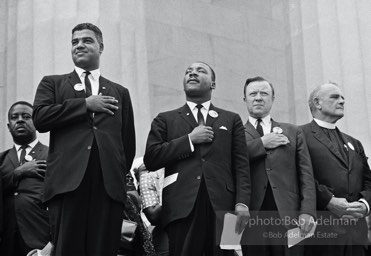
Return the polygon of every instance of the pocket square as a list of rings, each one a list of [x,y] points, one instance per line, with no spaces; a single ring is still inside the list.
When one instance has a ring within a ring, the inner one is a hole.
[[[222,126],[220,127],[218,128],[224,130],[229,130],[224,126]]]

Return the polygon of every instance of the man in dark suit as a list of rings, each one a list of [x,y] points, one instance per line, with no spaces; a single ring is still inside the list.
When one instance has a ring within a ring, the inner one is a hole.
[[[310,158],[303,133],[297,126],[285,123],[279,123],[271,119],[270,111],[275,98],[273,85],[261,77],[248,78],[244,87],[244,98],[249,114],[249,118],[245,125],[245,131],[247,150],[250,162],[252,191],[250,209],[252,213],[251,218],[261,218],[285,220],[281,225],[276,225],[275,222],[265,226],[256,226],[251,222],[251,228],[245,230],[244,238],[242,242],[249,245],[243,247],[243,255],[303,255],[302,247],[295,246],[288,250],[287,243],[286,228],[293,228],[298,224],[302,234],[308,233],[314,224],[315,208],[315,186]],[[266,237],[265,233],[273,235]]]
[[[318,218],[329,220],[329,222],[322,221],[323,225],[318,225],[317,229],[319,234],[311,243],[318,246],[308,246],[308,255],[327,255],[346,256],[355,255],[360,256],[365,255],[365,246],[367,242],[367,225],[364,217],[369,214],[371,199],[371,174],[362,145],[358,140],[340,131],[335,124],[344,114],[344,97],[339,87],[334,84],[325,84],[315,88],[309,96],[309,105],[313,118],[312,122],[302,126],[307,142],[312,161],[314,176],[316,182]]]
[[[33,118],[36,128],[40,133],[50,131],[50,148],[48,160],[48,171],[45,178],[45,192],[44,199],[48,204],[51,220],[54,249],[55,255],[116,255],[119,244],[124,205],[126,200],[125,177],[131,166],[135,153],[135,137],[132,105],[129,92],[125,87],[108,80],[100,75],[99,64],[100,56],[104,48],[102,34],[99,28],[89,23],[84,23],[76,26],[72,31],[72,58],[75,64],[75,69],[71,74],[45,76],[39,84],[35,97]]]
[[[249,215],[248,206],[250,202],[250,173],[242,122],[238,114],[217,108],[211,104],[211,91],[216,88],[214,71],[206,63],[196,62],[189,66],[186,70],[183,83],[187,101],[185,105],[175,110],[161,113],[153,120],[150,133],[148,137],[144,162],[149,171],[155,171],[165,166],[165,174],[161,218],[169,236],[170,255],[182,256],[195,255],[223,255],[217,243],[220,237],[219,225],[215,224],[217,211],[230,211],[235,209],[237,214],[236,232],[241,232],[246,224]],[[225,250],[224,256],[232,252]]]
[[[14,146],[0,154],[0,170],[3,182],[4,208],[4,230],[0,248],[0,255],[5,256],[23,256],[33,249],[41,249],[47,244],[50,239],[49,221],[46,206],[43,205],[42,200],[44,185],[44,178],[46,166],[46,160],[48,152],[48,147],[40,143],[36,136],[36,130],[32,121],[32,106],[29,102],[20,101],[13,104],[10,108],[8,114],[8,128],[13,138]]]

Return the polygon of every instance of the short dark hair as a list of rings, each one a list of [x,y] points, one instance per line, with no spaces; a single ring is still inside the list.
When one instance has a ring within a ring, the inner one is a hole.
[[[72,34],[76,31],[80,31],[85,29],[90,30],[94,32],[99,44],[103,43],[103,36],[101,31],[96,25],[89,23],[83,23],[76,25],[72,30]]]
[[[16,101],[18,102],[13,103],[9,109],[8,112],[8,120],[10,120],[10,115],[11,111],[15,106],[20,105],[24,105],[28,106],[32,109],[33,109],[33,105],[30,103],[26,101]]]
[[[259,81],[263,82],[263,81],[267,82],[270,86],[272,90],[272,98],[275,95],[274,88],[272,84],[262,77],[258,76],[251,78],[249,78],[247,79],[244,86],[244,97],[246,97],[246,88],[250,83],[255,82],[261,82]]]
[[[216,77],[215,73],[212,67],[208,64],[202,61],[197,61],[194,63],[201,63],[209,67],[211,71],[211,78],[212,82],[214,82],[215,84]]]

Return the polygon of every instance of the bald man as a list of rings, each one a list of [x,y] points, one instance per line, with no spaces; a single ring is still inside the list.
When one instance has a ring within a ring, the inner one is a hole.
[[[316,181],[317,203],[317,216],[320,221],[314,238],[307,242],[313,245],[307,247],[307,255],[314,255],[318,256],[325,255],[347,256],[354,255],[361,256],[366,254],[365,247],[367,243],[367,226],[365,218],[369,213],[371,200],[371,174],[361,142],[354,138],[340,131],[336,126],[336,122],[344,116],[344,97],[342,92],[336,84],[324,84],[315,88],[309,98],[309,106],[313,117],[313,121],[301,127],[305,135],[312,161],[314,177]]]

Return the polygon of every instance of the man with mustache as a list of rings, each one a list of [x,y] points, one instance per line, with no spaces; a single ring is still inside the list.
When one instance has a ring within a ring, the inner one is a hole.
[[[11,106],[8,113],[8,128],[14,142],[14,146],[0,154],[0,171],[3,183],[4,207],[0,209],[4,211],[4,227],[0,249],[0,255],[5,256],[23,256],[33,249],[42,249],[50,240],[50,234],[48,214],[46,207],[42,202],[46,164],[46,160],[48,153],[48,147],[39,142],[36,136],[36,131],[32,119],[32,105],[24,101],[18,101]]]
[[[101,76],[99,67],[100,63],[100,57],[104,49],[102,31],[96,26],[89,23],[82,23],[72,28],[71,53],[75,67],[73,72],[61,75],[45,76],[40,83],[35,96],[33,117],[36,128],[39,132],[50,132],[50,148],[48,162],[48,171],[45,178],[45,191],[44,198],[49,208],[52,232],[52,240],[54,247],[54,254],[60,256],[69,255],[103,255],[112,256],[117,255],[119,246],[124,206],[126,199],[125,175],[130,169],[135,153],[135,135],[132,105],[128,89]]]
[[[322,219],[323,225],[317,225],[317,235],[309,242],[311,246],[306,249],[308,255],[345,256],[355,255],[360,256],[365,255],[365,247],[368,243],[367,238],[367,226],[365,218],[370,213],[371,193],[371,173],[363,147],[360,141],[340,131],[336,126],[336,122],[344,116],[344,108],[345,100],[342,92],[336,84],[331,83],[318,86],[312,91],[309,97],[309,106],[314,121],[302,126],[307,142],[312,161],[317,193],[317,217]]]
[[[244,255],[274,256],[289,255],[298,256],[303,254],[303,247],[295,246],[289,249],[287,245],[287,230],[299,226],[301,233],[306,234],[311,230],[314,224],[315,208],[315,186],[310,158],[303,132],[297,126],[286,123],[279,123],[272,119],[270,113],[275,98],[273,85],[261,77],[247,78],[244,88],[244,97],[249,115],[245,128],[247,151],[250,161],[252,194],[250,207],[251,213],[251,225],[245,231],[242,241]],[[259,225],[257,220],[255,226],[252,221],[259,218],[265,221],[263,225]],[[276,220],[285,220],[285,222],[280,222]]]
[[[250,173],[242,122],[238,114],[215,107],[211,102],[211,94],[216,87],[214,70],[207,64],[202,62],[195,62],[186,69],[183,85],[186,96],[186,104],[177,109],[161,113],[153,120],[147,143],[144,159],[145,165],[149,171],[155,171],[161,168],[165,167],[165,176],[162,200],[161,222],[168,234],[169,240],[169,254],[173,256],[202,256],[233,255],[233,251],[222,251],[219,246],[221,232],[220,225],[216,225],[218,211],[237,211],[237,222],[234,228],[237,233],[241,233],[249,217],[250,192]]]

